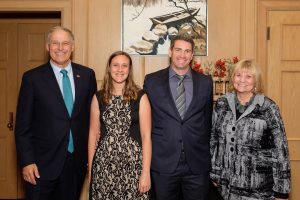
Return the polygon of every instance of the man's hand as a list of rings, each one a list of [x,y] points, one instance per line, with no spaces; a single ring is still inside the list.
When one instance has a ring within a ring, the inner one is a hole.
[[[24,180],[34,185],[36,185],[36,178],[40,178],[40,177],[37,165],[35,164],[32,164],[25,166],[22,171],[23,177]]]

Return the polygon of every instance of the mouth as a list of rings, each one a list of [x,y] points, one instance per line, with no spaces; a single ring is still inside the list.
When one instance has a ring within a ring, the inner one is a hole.
[[[239,84],[238,86],[243,87],[247,87],[248,85],[243,84]]]
[[[116,77],[122,77],[126,74],[115,74]]]
[[[57,52],[54,54],[59,55],[65,55],[65,53],[63,52]]]

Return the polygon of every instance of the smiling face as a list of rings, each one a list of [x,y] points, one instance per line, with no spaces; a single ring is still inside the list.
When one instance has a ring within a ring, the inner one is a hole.
[[[66,67],[70,61],[71,55],[74,50],[74,42],[71,37],[69,33],[63,30],[58,29],[53,32],[52,33],[49,41],[46,46],[46,47],[49,52],[51,61],[56,65],[62,68]]]
[[[110,73],[113,83],[121,84],[125,84],[126,79],[128,78],[130,65],[130,60],[124,55],[117,55],[119,56],[115,56],[111,61],[110,66]]]
[[[188,71],[190,62],[193,58],[193,53],[192,44],[186,41],[182,40],[176,40],[173,47],[169,49],[169,56],[171,60],[171,66],[176,73],[180,75],[182,75],[186,73]]]
[[[233,86],[237,93],[244,94],[250,94],[253,92],[255,85],[255,77],[253,73],[249,70],[245,69],[241,69],[241,70],[235,72],[234,76],[233,77]]]

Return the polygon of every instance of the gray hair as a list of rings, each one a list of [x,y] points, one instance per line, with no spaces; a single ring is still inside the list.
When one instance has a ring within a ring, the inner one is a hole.
[[[56,26],[52,27],[49,31],[47,35],[47,43],[50,43],[51,37],[53,33],[54,32],[60,30],[64,31],[64,32],[68,33],[73,43],[74,41],[74,35],[71,30],[65,27],[59,26]]]

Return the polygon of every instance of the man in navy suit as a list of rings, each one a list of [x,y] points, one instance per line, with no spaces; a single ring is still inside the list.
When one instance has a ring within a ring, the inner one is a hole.
[[[94,70],[75,63],[71,62],[71,55],[74,50],[74,35],[69,29],[58,26],[52,28],[48,34],[46,48],[49,52],[50,56],[49,62],[24,73],[20,90],[17,109],[16,129],[15,134],[18,158],[22,171],[23,177],[26,182],[26,199],[31,200],[75,200],[79,198],[87,167],[87,146],[89,126],[89,113],[91,100],[96,90],[96,82]],[[66,103],[66,94],[63,93],[68,93],[69,103]]]
[[[209,184],[209,173],[211,166],[209,144],[211,127],[212,107],[212,81],[210,77],[198,73],[191,69],[190,65],[193,59],[194,45],[193,39],[186,35],[177,35],[172,39],[169,51],[169,55],[171,64],[168,68],[150,74],[145,77],[144,88],[150,100],[152,109],[152,140],[153,148],[151,167],[151,172],[154,191],[157,200],[175,200],[180,199],[180,194],[186,200],[207,200],[207,196]]]

